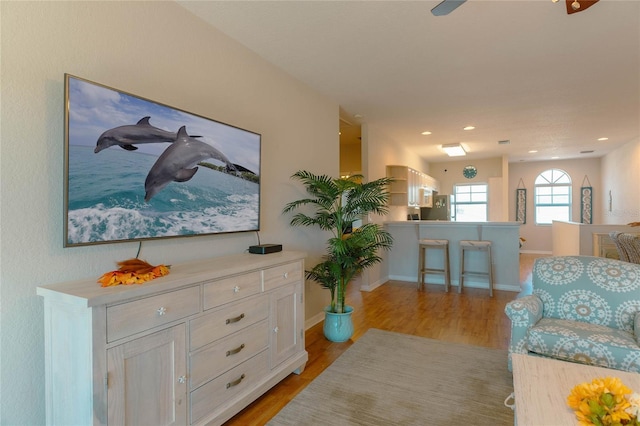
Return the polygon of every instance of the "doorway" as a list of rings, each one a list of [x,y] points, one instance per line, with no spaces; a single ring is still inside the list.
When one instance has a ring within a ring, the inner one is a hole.
[[[361,138],[361,125],[341,111],[339,128],[340,134],[340,169],[340,176],[343,177],[362,173],[362,161]]]

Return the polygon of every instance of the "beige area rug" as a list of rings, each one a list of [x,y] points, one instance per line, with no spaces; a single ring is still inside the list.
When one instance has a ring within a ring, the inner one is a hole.
[[[504,400],[513,391],[512,376],[507,369],[507,351],[446,342],[374,329],[370,329],[274,417],[268,424],[272,426],[289,425],[450,425],[460,424],[477,425],[514,425],[513,410],[504,406]]]

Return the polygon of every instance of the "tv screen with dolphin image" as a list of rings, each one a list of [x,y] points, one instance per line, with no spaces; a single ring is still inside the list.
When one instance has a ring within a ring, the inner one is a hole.
[[[64,247],[94,244],[239,232],[258,231],[260,224],[260,175],[261,135],[256,133],[143,98],[65,73],[65,222]]]

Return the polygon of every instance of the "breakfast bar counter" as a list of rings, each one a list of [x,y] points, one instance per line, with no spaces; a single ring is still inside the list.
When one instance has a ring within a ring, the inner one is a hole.
[[[461,222],[421,220],[417,221],[385,221],[384,226],[394,239],[393,247],[388,255],[389,265],[389,280],[418,282],[418,239],[449,239],[449,247],[451,282],[453,286],[458,286],[459,262],[459,240],[486,240],[492,242],[494,289],[513,291],[520,291],[519,276],[519,222]],[[466,270],[486,271],[486,253],[473,252],[465,255]],[[486,278],[465,278],[465,287],[489,288]],[[429,265],[441,265],[443,261],[443,254],[439,252],[429,252],[426,257]],[[443,276],[428,274],[426,282],[436,284],[444,284]]]

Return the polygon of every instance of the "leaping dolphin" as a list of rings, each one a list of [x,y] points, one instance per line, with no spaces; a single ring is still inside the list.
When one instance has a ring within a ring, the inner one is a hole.
[[[212,146],[198,140],[187,134],[186,127],[182,126],[177,133],[177,138],[175,142],[163,151],[150,170],[145,181],[145,201],[148,201],[172,181],[179,182],[185,182],[191,179],[199,168],[194,166],[203,160],[210,158],[225,162],[227,170],[238,172],[236,165],[232,164],[224,154]]]
[[[146,116],[141,119],[134,125],[126,125],[113,128],[104,132],[98,139],[94,153],[97,153],[113,145],[117,145],[126,150],[133,151],[138,149],[134,144],[169,142],[175,142],[177,135],[175,132],[169,132],[153,126],[149,123],[150,117]]]

